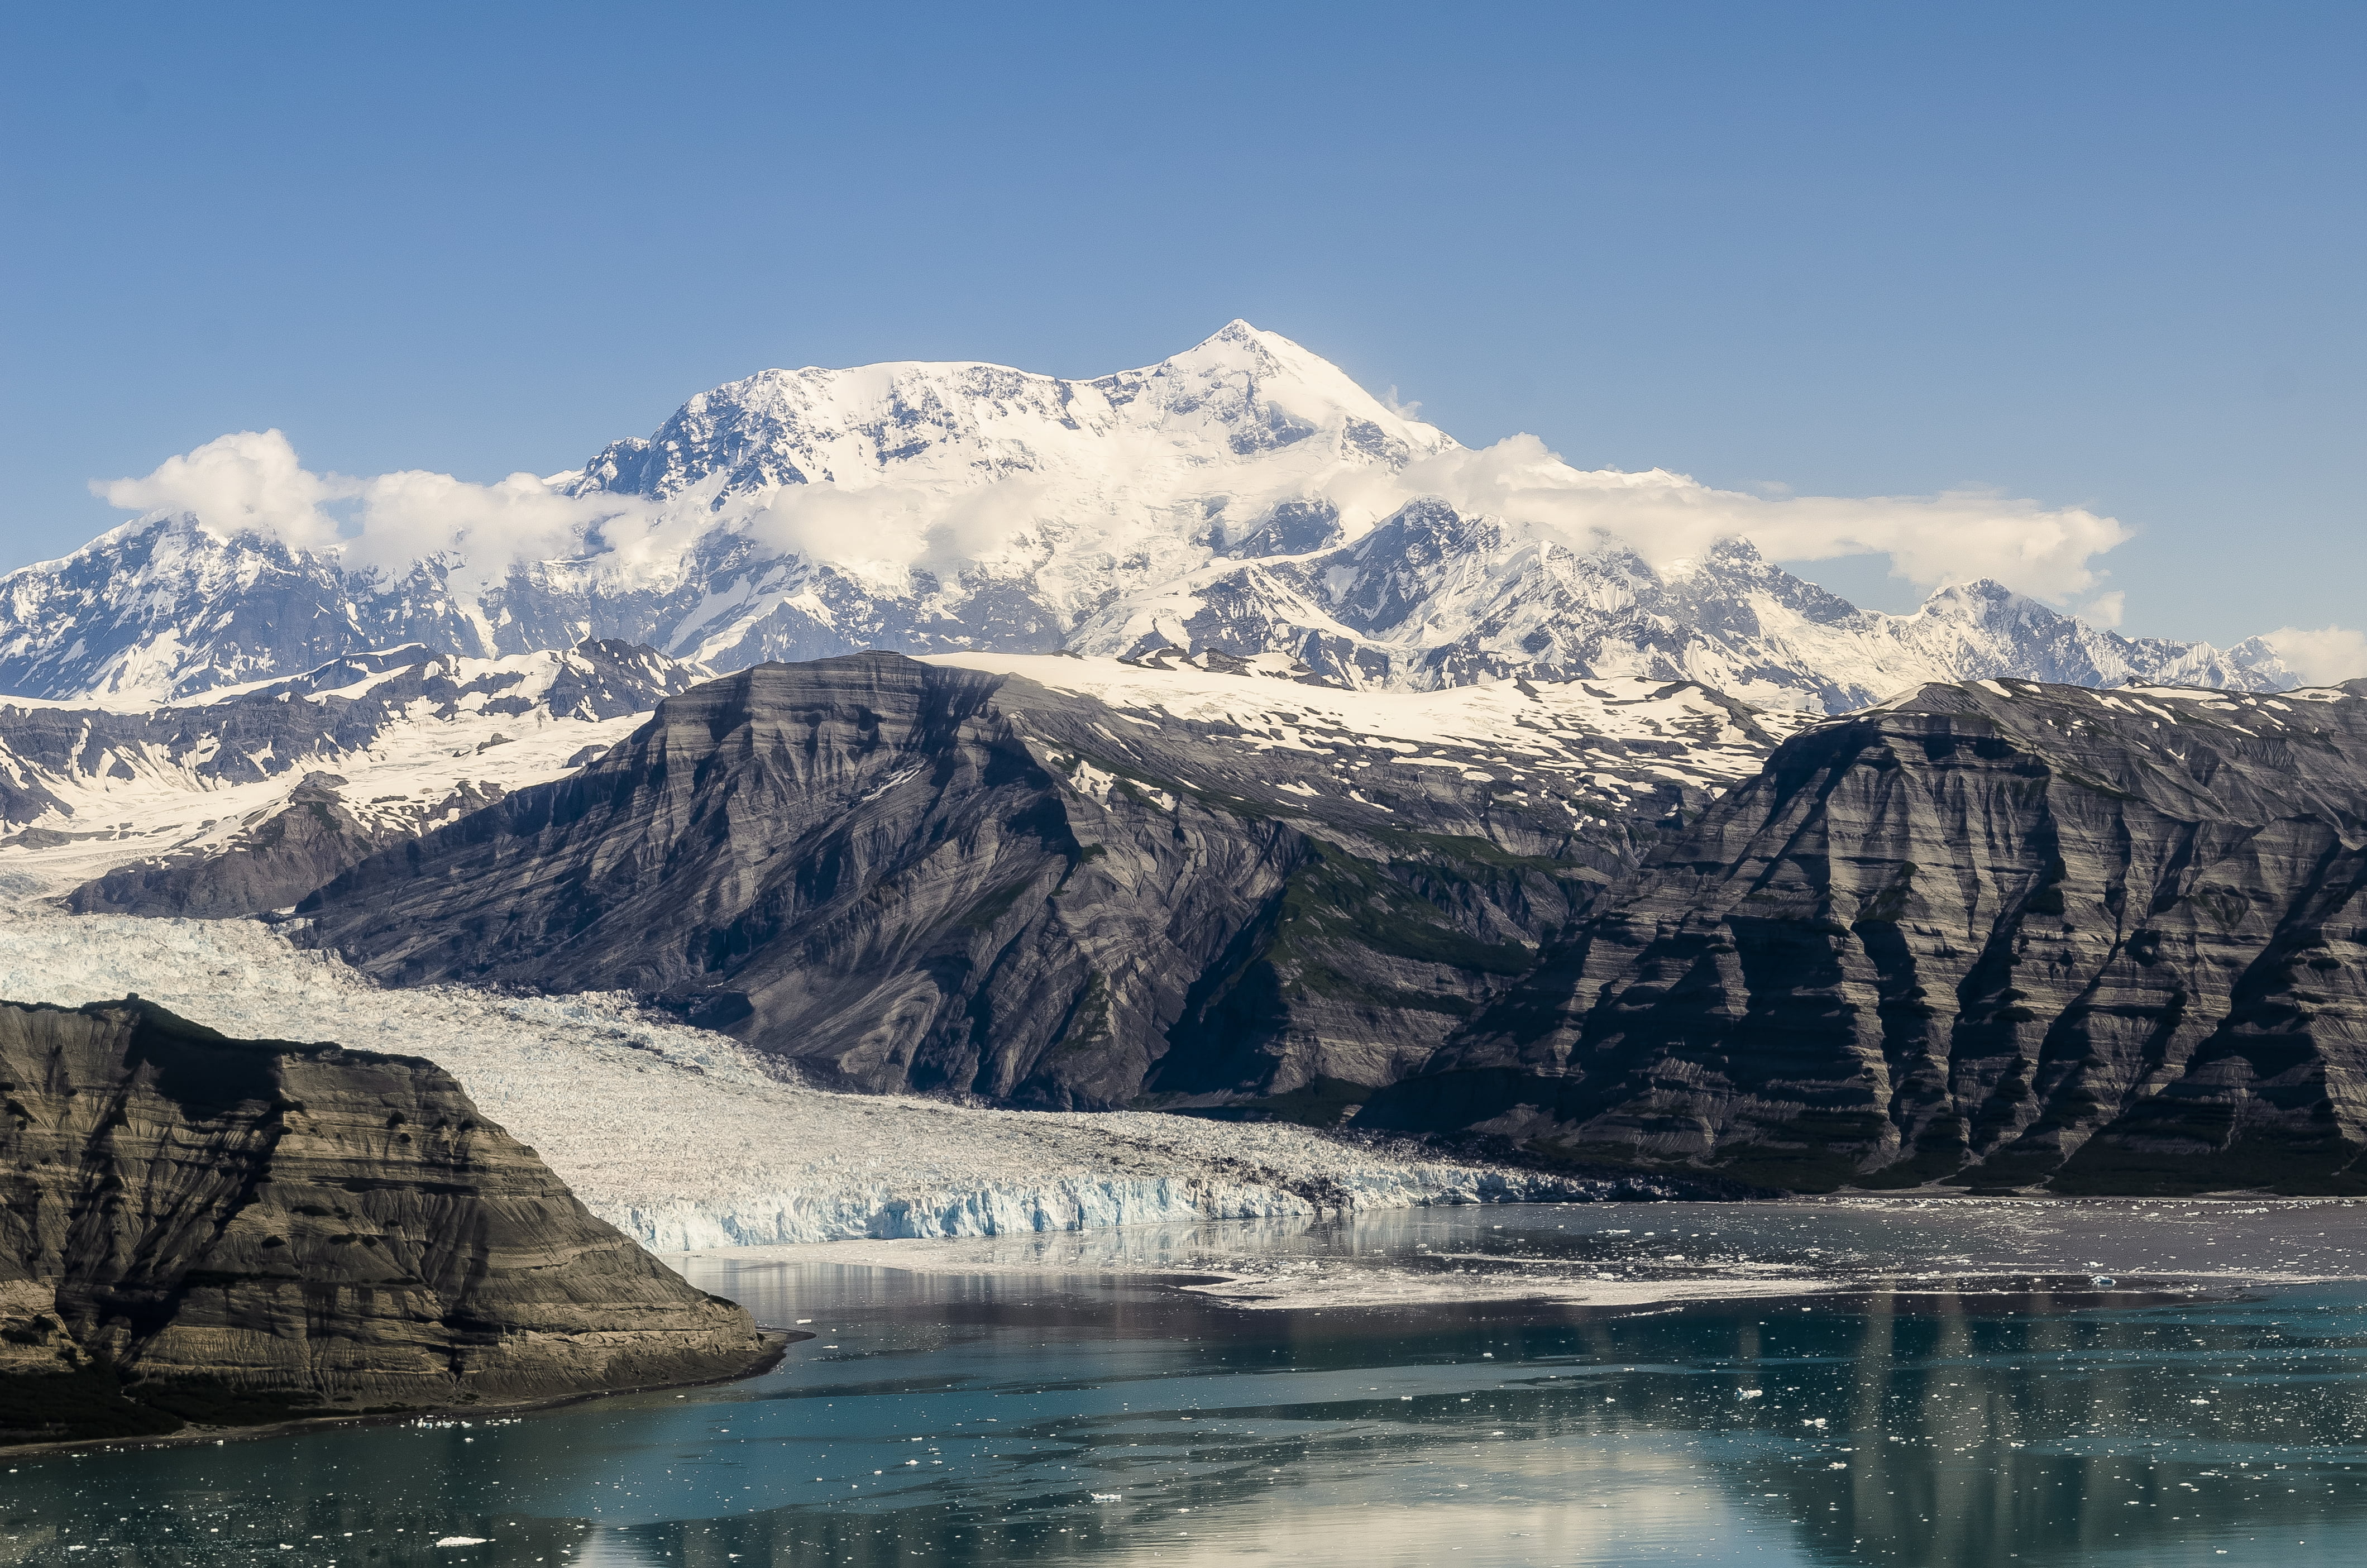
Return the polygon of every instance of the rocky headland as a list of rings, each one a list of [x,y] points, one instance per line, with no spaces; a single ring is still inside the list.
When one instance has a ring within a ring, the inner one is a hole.
[[[576,1200],[537,1155],[484,1118],[448,1074],[424,1061],[316,1044],[230,1039],[135,999],[71,1009],[0,1003],[0,1442],[134,1436],[295,1418],[538,1401],[606,1390],[714,1380],[753,1369],[778,1347],[738,1305],[694,1290]]]

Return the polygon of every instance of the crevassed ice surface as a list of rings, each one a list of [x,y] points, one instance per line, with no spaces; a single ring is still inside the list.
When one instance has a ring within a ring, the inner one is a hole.
[[[972,1235],[1167,1220],[1313,1215],[1320,1206],[1483,1202],[1560,1195],[1570,1184],[1530,1173],[1388,1155],[1298,1128],[1213,1123],[1150,1114],[1017,1112],[817,1091],[784,1078],[768,1061],[723,1036],[649,1017],[623,996],[515,997],[459,986],[382,990],[330,956],[301,950],[260,923],[58,915],[33,906],[0,913],[0,997],[73,1006],[136,994],[234,1036],[318,1040],[425,1057],[452,1072],[481,1108],[538,1151],[595,1213],[657,1250],[878,1237]]]

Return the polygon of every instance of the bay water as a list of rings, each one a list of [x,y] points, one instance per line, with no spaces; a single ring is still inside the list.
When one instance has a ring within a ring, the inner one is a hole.
[[[1535,1206],[1418,1210],[1295,1225],[1225,1225],[704,1255],[670,1261],[800,1338],[775,1371],[729,1385],[602,1398],[542,1411],[322,1429],[215,1444],[51,1451],[0,1459],[0,1564],[572,1564],[1406,1563],[2197,1563],[2367,1562],[2367,1208],[2355,1204],[1878,1202]]]

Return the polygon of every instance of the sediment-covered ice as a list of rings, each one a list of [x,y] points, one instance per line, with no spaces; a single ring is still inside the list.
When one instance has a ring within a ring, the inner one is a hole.
[[[331,956],[300,950],[263,923],[62,915],[33,904],[0,911],[0,998],[73,1005],[137,994],[231,1035],[315,1040],[425,1057],[453,1072],[482,1109],[536,1149],[595,1212],[657,1251],[871,1238],[980,1236],[1164,1221],[1299,1217],[1345,1210],[1587,1197],[1592,1189],[1549,1175],[1428,1158],[1292,1126],[1229,1124],[1151,1114],[1023,1112],[818,1091],[784,1079],[768,1061],[723,1036],[650,1017],[623,995],[513,996],[466,987],[379,989]]]

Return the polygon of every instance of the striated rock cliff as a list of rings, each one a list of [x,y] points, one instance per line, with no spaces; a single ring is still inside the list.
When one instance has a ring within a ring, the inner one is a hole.
[[[481,1117],[448,1074],[424,1061],[312,1045],[230,1040],[134,999],[73,1009],[0,1004],[0,1441],[138,1434],[195,1422],[239,1424],[284,1416],[544,1398],[610,1388],[723,1378],[752,1368],[771,1347],[742,1308],[696,1290],[585,1210],[534,1153]]]
[[[1988,680],[1938,687],[1806,733],[1600,900],[1575,931],[1416,1075],[1369,1105],[1365,1120],[1389,1126],[1479,1128],[1576,1159],[1670,1170],[1707,1170],[1776,1187],[2047,1185],[2063,1191],[2367,1190],[2367,683],[2276,698],[2156,687],[2111,692]]]
[[[492,980],[563,991],[626,986],[796,1062],[821,1082],[865,1088],[970,1092],[1036,1107],[1236,1106],[1320,1121],[1410,1071],[1531,966],[1533,954],[1672,820],[1701,812],[1714,788],[1751,772],[1789,724],[1687,684],[1635,681],[1389,697],[1327,690],[1279,659],[1183,661],[1172,649],[1138,662],[979,656],[985,669],[876,653],[754,668],[666,700],[651,723],[574,777],[534,789],[355,868],[304,903],[318,939],[385,981]],[[1375,732],[1383,714],[1429,716],[1418,741]]]

